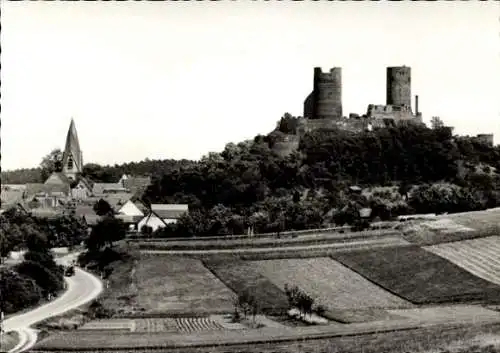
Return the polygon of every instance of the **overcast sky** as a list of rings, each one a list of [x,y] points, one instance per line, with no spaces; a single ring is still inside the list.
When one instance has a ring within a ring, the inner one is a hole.
[[[365,113],[368,103],[385,104],[385,78],[387,66],[407,65],[412,67],[412,95],[419,94],[419,106],[426,122],[433,116],[439,116],[460,134],[495,133],[495,143],[500,142],[500,2],[308,2],[253,2],[242,0],[217,2],[2,2],[1,61],[1,161],[3,170],[37,166],[43,156],[56,147],[63,148],[71,116],[75,119],[85,162],[112,164],[145,159],[198,158],[210,151],[220,151],[229,142],[236,142],[270,132],[284,112],[302,116],[303,100],[312,89],[313,67],[320,66],[325,70],[335,66],[342,67],[344,113]]]

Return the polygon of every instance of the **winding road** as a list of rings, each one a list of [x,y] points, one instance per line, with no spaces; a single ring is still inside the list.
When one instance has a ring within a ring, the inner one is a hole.
[[[14,331],[18,331],[20,342],[8,353],[17,353],[25,351],[33,347],[37,340],[37,331],[30,327],[33,325],[48,318],[56,316],[81,306],[96,298],[103,291],[103,285],[99,278],[79,268],[75,268],[75,275],[71,277],[65,277],[67,288],[65,292],[59,297],[48,303],[34,309],[28,312],[13,316],[4,321],[3,326],[5,332]],[[78,253],[73,253],[57,259],[57,262],[64,265],[71,263],[76,257]]]

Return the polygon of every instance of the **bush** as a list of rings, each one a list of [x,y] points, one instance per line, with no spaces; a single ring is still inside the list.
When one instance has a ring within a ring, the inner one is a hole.
[[[42,290],[44,295],[53,294],[58,292],[63,289],[64,285],[63,279],[61,275],[57,273],[52,272],[41,264],[36,262],[30,261],[23,261],[22,263],[16,266],[16,270],[19,274],[33,279]]]
[[[3,295],[3,309],[6,314],[14,313],[18,311],[37,304],[43,296],[42,289],[37,284],[35,280],[29,277],[23,276],[13,270],[5,269],[0,269],[0,293],[9,293],[8,296]]]

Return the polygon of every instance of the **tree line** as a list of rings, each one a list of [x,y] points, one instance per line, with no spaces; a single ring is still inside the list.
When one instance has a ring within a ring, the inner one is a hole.
[[[227,234],[243,234],[250,227],[256,232],[266,232],[314,228],[332,224],[352,224],[359,221],[359,210],[364,207],[372,208],[371,219],[389,219],[400,214],[440,212],[454,212],[481,209],[500,205],[500,180],[497,172],[500,168],[500,146],[489,146],[474,138],[453,135],[452,129],[440,124],[430,128],[419,125],[390,125],[384,128],[357,133],[335,129],[320,129],[305,134],[301,139],[298,150],[284,157],[274,153],[273,146],[281,135],[297,133],[298,119],[287,113],[280,121],[275,131],[267,135],[258,135],[252,140],[227,144],[222,152],[208,154],[198,161],[152,160],[113,166],[85,165],[84,174],[96,182],[116,182],[122,174],[151,175],[152,183],[143,196],[144,203],[189,203],[190,212],[175,223],[158,232],[155,236],[177,236]],[[351,193],[348,188],[355,185],[367,190],[375,186],[395,187],[396,192],[378,192],[360,195]]]

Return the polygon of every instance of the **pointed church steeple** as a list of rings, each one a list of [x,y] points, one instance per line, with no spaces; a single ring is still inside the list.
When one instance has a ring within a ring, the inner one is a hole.
[[[75,180],[78,174],[82,173],[83,167],[83,160],[75,124],[72,117],[66,139],[65,150],[64,150],[62,163],[63,165],[63,173],[69,178]]]

